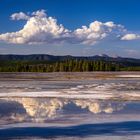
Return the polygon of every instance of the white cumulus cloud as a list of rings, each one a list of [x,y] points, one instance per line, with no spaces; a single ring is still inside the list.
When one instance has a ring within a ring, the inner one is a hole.
[[[134,34],[128,34],[124,35],[121,39],[122,40],[133,40],[140,39],[140,35]]]
[[[54,44],[64,43],[75,44],[79,44],[94,45],[94,44],[106,39],[108,40],[117,39],[117,40],[121,38],[121,40],[131,40],[135,38],[139,38],[139,36],[137,35],[131,34],[127,34],[127,30],[121,25],[119,24],[115,24],[115,23],[111,21],[103,23],[104,22],[95,21],[89,24],[89,26],[83,26],[80,28],[76,29],[73,31],[71,31],[65,28],[62,24],[58,24],[56,19],[52,17],[47,16],[45,10],[39,10],[27,15],[25,13],[21,12],[12,14],[11,17],[12,20],[27,20],[26,24],[24,26],[21,30],[14,32],[0,34],[0,40],[8,43],[21,44],[39,44],[37,43]]]
[[[115,35],[115,37],[122,32],[126,31],[125,30],[123,26],[114,24],[113,22],[108,22],[104,23],[97,21],[92,22],[89,26],[90,27],[84,26],[81,27],[83,28],[77,29],[75,30],[74,33],[77,38],[84,44],[94,45],[96,43],[101,40],[105,38],[110,37],[112,38],[112,35]]]
[[[11,15],[11,19],[14,20],[28,20],[29,18],[29,16],[22,12],[18,12],[20,13],[15,13]]]
[[[55,43],[59,42],[69,34],[69,31],[62,26],[57,24],[57,20],[51,17],[47,17],[44,12],[44,17],[43,15],[43,11],[37,11],[36,13],[32,13],[36,15],[31,17],[27,20],[27,22],[21,30],[16,32],[6,33],[0,35],[0,40],[2,40],[6,42],[17,44],[27,44],[40,43],[44,43],[44,42],[49,44],[55,42]]]

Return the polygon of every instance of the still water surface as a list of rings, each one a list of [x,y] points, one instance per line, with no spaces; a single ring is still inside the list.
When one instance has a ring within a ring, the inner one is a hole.
[[[140,78],[137,76],[130,76],[122,75],[118,78],[98,79],[91,79],[63,80],[27,79],[7,78],[0,78],[0,139],[37,139],[64,140],[62,139],[71,140],[82,140],[80,139],[91,140],[93,139],[98,140],[140,140]]]

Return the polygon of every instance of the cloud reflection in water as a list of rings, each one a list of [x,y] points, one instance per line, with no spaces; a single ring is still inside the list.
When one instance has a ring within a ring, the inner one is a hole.
[[[76,107],[74,108],[78,107],[82,110],[86,110],[90,113],[95,113],[93,114],[102,113],[112,113],[119,110],[123,109],[124,103],[120,103],[116,102],[116,103],[109,101],[90,100],[84,100],[80,99],[76,100],[53,98],[4,98],[0,100],[1,105],[2,103],[5,104],[5,108],[4,108],[5,112],[3,112],[1,111],[0,117],[2,118],[0,119],[5,119],[18,122],[30,121],[33,122],[44,122],[50,119],[54,119],[58,117],[59,117],[60,114],[63,114],[64,107],[69,106],[72,104],[75,105],[71,108]],[[1,110],[3,107],[2,105],[0,108]],[[75,113],[73,109],[73,115]],[[6,112],[9,112],[7,115]]]

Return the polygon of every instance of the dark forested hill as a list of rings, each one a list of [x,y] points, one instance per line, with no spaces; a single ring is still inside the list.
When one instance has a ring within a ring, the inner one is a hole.
[[[68,56],[70,55],[64,56],[56,56],[44,54],[35,54],[31,55],[0,55],[0,71],[4,72],[5,71],[11,71],[35,72],[43,72],[62,71],[106,71],[131,70],[140,70],[140,59],[129,58],[117,57],[110,57],[106,55],[98,56],[100,55],[86,57],[74,56]]]

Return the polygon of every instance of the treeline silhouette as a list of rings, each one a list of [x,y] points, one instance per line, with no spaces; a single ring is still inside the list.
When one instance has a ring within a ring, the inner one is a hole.
[[[129,71],[139,71],[140,69],[140,67],[125,67],[118,63],[109,61],[105,61],[99,60],[101,61],[82,60],[67,60],[63,61],[54,61],[56,62],[50,61],[4,61],[0,63],[0,72],[78,72],[95,71],[122,71],[120,70]]]

